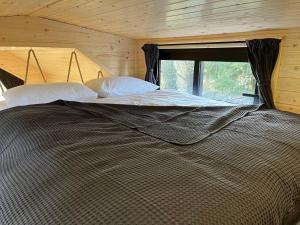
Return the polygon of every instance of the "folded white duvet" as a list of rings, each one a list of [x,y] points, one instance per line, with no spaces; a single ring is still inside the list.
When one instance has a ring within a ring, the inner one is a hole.
[[[86,102],[102,103],[109,104],[118,104],[135,105],[158,106],[229,106],[234,105],[226,102],[218,101],[198,96],[182,93],[172,90],[157,90],[159,91],[148,92],[144,94],[124,96],[112,97],[93,99],[85,101]]]
[[[160,90],[156,91],[150,92],[143,94],[136,95],[120,96],[103,98],[93,99],[95,98],[78,100],[75,101],[84,102],[94,103],[115,104],[137,105],[156,106],[194,106],[198,107],[203,106],[231,106],[232,104],[220,101],[218,101],[198,96],[187,94],[181,93],[177,91],[169,90]],[[0,110],[8,108],[5,102],[0,102]]]

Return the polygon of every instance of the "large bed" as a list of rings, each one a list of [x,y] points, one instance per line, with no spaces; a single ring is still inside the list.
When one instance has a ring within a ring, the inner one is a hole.
[[[270,225],[295,224],[300,215],[300,117],[294,114],[265,109],[261,106],[237,106],[184,95],[161,91],[146,95],[78,101],[56,101],[52,103],[9,108],[0,111],[0,225],[41,224],[77,224],[134,225],[153,224],[204,225],[208,224],[241,225],[250,225],[257,224]]]

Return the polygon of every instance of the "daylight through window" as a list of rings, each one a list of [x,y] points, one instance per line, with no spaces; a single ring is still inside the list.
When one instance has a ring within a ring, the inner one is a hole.
[[[250,64],[248,61],[246,48],[237,48],[229,49],[224,48],[222,49],[168,49],[160,50],[160,60],[159,64],[160,80],[160,85],[161,89],[171,89],[190,94],[196,95],[215,100],[227,102],[235,104],[255,104],[259,103],[258,98],[258,93],[256,81],[252,73]]]

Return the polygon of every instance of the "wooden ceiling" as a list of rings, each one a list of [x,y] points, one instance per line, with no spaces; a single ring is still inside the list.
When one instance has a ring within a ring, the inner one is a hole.
[[[153,38],[178,37],[198,35],[240,32],[267,29],[298,27],[300,19],[300,0],[0,0],[0,16],[11,16],[20,15],[40,17],[85,27],[97,30],[130,37],[136,39]]]

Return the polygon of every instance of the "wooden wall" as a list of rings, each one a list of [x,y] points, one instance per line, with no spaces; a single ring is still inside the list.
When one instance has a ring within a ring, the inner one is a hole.
[[[26,61],[18,57],[10,51],[0,51],[0,67],[5,70],[11,73],[24,80],[26,67]],[[36,65],[30,65],[29,69],[29,73],[33,75],[28,77],[28,83],[43,83],[43,80]],[[49,74],[45,73],[46,77]]]
[[[80,53],[82,57],[87,57],[101,68],[106,74],[121,75],[132,75],[135,71],[135,41],[131,39],[102,32],[92,30],[76,26],[41,18],[25,16],[9,16],[7,17],[0,17],[0,47],[6,46],[11,47],[42,47],[65,48],[77,49]],[[58,57],[52,57],[50,61],[44,60],[43,64],[47,67],[52,67],[52,71],[49,71],[53,76],[58,76],[51,80],[64,80],[66,75],[65,69],[61,69],[60,65],[66,68],[69,63],[62,63],[63,58],[58,55]],[[19,64],[15,67],[24,68],[24,74],[26,61],[22,64],[21,59],[27,59],[20,54],[16,56],[9,55],[15,57]],[[10,64],[5,56],[0,55],[0,65],[4,66]],[[96,73],[90,76],[95,77]],[[53,71],[54,67],[57,71]]]
[[[81,53],[79,50],[71,48],[63,48],[35,47],[33,49],[37,57],[37,58],[47,82],[66,82],[67,79],[71,53],[75,51],[77,56],[81,72],[82,73],[84,82],[97,77],[99,71],[104,70],[100,66]],[[0,64],[1,68],[23,79],[25,78],[26,65],[28,56],[28,51],[31,49],[27,47],[4,47],[0,48]],[[34,57],[31,54],[27,84],[38,83],[43,83],[44,81],[38,67]],[[81,82],[80,74],[74,56],[73,58],[70,73],[70,81],[77,82]],[[103,71],[104,76],[110,76],[109,72]]]
[[[167,43],[187,43],[202,42],[235,41],[259,38],[282,38],[281,53],[274,72],[272,81],[273,91],[276,107],[280,110],[288,111],[298,113],[300,114],[300,28],[296,29],[270,30],[265,31],[242,33],[225,34],[219,35],[200,36],[196,37],[176,38],[141,40],[137,41],[136,46],[136,56],[137,54],[136,70],[138,75],[143,79],[145,72],[144,54],[140,47],[145,43],[154,43],[158,44]]]

